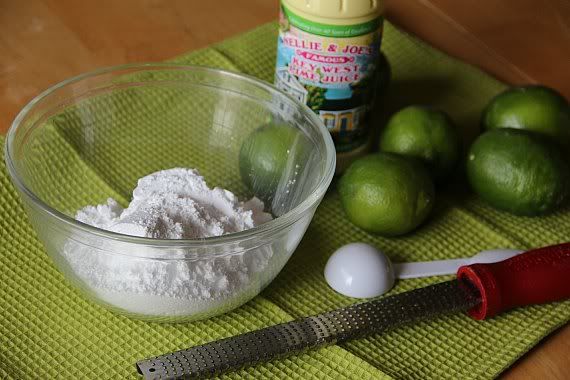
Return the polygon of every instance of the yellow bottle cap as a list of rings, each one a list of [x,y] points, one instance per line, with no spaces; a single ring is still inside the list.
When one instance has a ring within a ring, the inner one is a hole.
[[[282,0],[282,2],[288,9],[302,17],[315,22],[343,25],[350,24],[356,24],[369,21],[380,16],[383,10],[383,0]]]

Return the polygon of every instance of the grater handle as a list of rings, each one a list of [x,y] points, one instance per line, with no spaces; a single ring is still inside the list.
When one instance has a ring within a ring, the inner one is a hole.
[[[472,318],[480,320],[492,317],[500,313],[516,307],[558,301],[570,298],[570,243],[555,245],[531,250],[501,262],[490,264],[475,264],[460,267],[457,274],[458,280],[466,280],[474,285],[479,291],[481,295],[481,303],[467,311]]]

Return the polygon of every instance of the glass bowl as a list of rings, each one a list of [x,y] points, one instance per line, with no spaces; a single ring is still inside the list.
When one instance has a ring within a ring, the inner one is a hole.
[[[177,322],[200,319],[226,312],[250,300],[275,278],[298,245],[332,179],[335,166],[335,151],[331,137],[317,116],[308,108],[265,82],[243,75],[210,68],[165,64],[141,64],[107,68],[73,78],[52,87],[31,101],[16,118],[7,136],[5,159],[12,180],[21,195],[27,214],[47,252],[64,276],[88,298],[114,311],[131,317],[154,321]],[[309,156],[299,164],[292,155],[287,156],[287,168],[275,180],[278,184],[270,194],[265,194],[265,209],[273,214],[273,220],[249,230],[217,237],[189,240],[165,240],[128,236],[107,231],[79,222],[73,218],[77,210],[86,206],[105,203],[110,196],[126,206],[138,178],[159,170],[182,167],[198,169],[209,185],[227,188],[244,201],[254,195],[244,184],[240,175],[239,151],[244,140],[252,131],[268,123],[284,123],[300,131],[310,145]]]

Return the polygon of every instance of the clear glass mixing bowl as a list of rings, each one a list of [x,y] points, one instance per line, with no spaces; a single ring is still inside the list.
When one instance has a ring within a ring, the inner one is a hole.
[[[31,222],[51,258],[67,279],[91,299],[117,312],[133,317],[154,321],[177,322],[204,318],[226,312],[246,302],[259,293],[281,270],[299,243],[333,176],[335,164],[335,149],[329,134],[315,113],[272,86],[248,76],[209,68],[164,64],[143,64],[113,67],[75,77],[52,87],[31,101],[16,118],[8,134],[5,153],[6,163],[13,181],[20,193]],[[87,205],[102,204],[111,196],[126,206],[138,178],[159,170],[177,167],[197,168],[211,186],[224,187],[245,200],[253,195],[244,185],[240,177],[239,154],[242,143],[249,133],[269,122],[284,122],[303,133],[310,145],[310,155],[300,165],[289,156],[291,170],[284,170],[265,207],[276,219],[249,230],[224,236],[193,240],[161,240],[127,236],[99,229],[77,221],[73,218],[77,210]]]

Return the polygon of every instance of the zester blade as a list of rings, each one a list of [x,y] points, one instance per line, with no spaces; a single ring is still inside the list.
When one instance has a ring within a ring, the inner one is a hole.
[[[181,379],[209,377],[246,366],[287,356],[310,349],[342,342],[386,331],[402,325],[441,315],[470,309],[480,303],[479,293],[467,283],[452,280],[373,301],[356,304],[351,306],[273,326],[201,345],[137,362],[137,370],[147,379]]]

